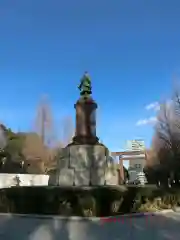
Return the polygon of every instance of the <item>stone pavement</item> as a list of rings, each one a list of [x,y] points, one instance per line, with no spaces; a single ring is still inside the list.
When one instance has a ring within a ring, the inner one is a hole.
[[[119,217],[110,221],[103,221],[95,218],[90,220],[86,220],[77,218],[72,218],[50,217],[46,218],[42,217],[31,217],[3,214],[0,215],[0,239],[13,240],[13,239],[24,240],[55,240],[59,239],[66,240],[110,240],[138,240],[142,239],[151,240],[180,240],[180,213],[168,213],[152,216],[148,216],[133,218],[127,218]]]

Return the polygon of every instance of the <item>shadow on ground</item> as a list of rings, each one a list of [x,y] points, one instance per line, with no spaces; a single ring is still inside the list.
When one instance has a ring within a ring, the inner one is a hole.
[[[179,227],[180,221],[180,214],[176,213],[169,213],[165,215],[161,215],[144,217],[133,218],[117,217],[113,219],[109,220],[81,220],[66,218],[43,218],[22,217],[13,215],[9,215],[1,214],[0,219],[0,239],[4,239],[11,240],[15,239],[22,240],[55,240],[59,239],[66,240],[77,240],[81,239],[88,240],[108,240],[110,239],[115,240],[119,239],[124,240],[134,240],[144,239],[149,240],[153,239],[164,240],[176,240],[180,239],[180,231]]]

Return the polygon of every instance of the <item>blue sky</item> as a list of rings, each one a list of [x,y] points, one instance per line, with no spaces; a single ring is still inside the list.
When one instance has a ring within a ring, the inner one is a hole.
[[[74,117],[75,112],[73,106],[79,95],[77,86],[84,71],[88,70],[92,78],[93,90],[93,96],[99,105],[97,130],[98,135],[111,151],[123,149],[127,139],[144,138],[149,146],[153,130],[153,124],[147,124],[154,121],[155,113],[153,105],[147,106],[169,96],[173,85],[172,80],[174,74],[180,74],[180,0],[155,0],[148,1],[140,0],[100,0],[96,1],[74,0],[61,1],[57,0],[36,0],[29,1],[21,0],[0,0],[0,75],[1,83],[0,106],[0,120],[13,129],[31,130],[36,113],[36,107],[42,95],[47,94],[52,108],[56,132],[61,128],[61,118],[68,115]]]

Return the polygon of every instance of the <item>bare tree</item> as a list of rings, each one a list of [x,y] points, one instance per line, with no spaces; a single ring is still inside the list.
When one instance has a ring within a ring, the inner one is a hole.
[[[38,106],[36,118],[35,123],[35,131],[41,136],[42,140],[42,141],[45,145],[49,145],[53,144],[54,138],[55,138],[54,133],[54,127],[52,113],[50,105],[47,96],[43,96]]]
[[[5,135],[5,133],[1,126],[0,127],[0,149],[4,149],[7,144],[7,139]]]
[[[150,167],[154,165],[158,164],[158,159],[156,153],[152,147],[150,149],[146,150],[146,167]]]
[[[43,163],[43,167],[46,172],[46,168],[48,168],[52,165],[54,165],[54,157],[56,153],[56,147],[54,146],[56,143],[55,136],[54,125],[51,107],[47,96],[42,96],[42,97],[38,105],[36,116],[34,129],[37,134],[35,135],[27,136],[25,143],[24,150],[24,155],[27,157],[32,156],[32,158],[38,162],[38,161]]]
[[[72,140],[73,135],[74,137],[74,127],[72,119],[70,116],[67,116],[63,118],[62,121],[61,127],[62,129],[62,141],[61,145],[65,146],[71,142]]]
[[[152,148],[153,154],[149,160],[149,164],[150,164],[152,168],[156,166],[158,170],[159,177],[163,178],[163,181],[167,181],[166,180],[172,172],[175,173],[180,167],[180,100],[178,92],[174,92],[172,99],[161,104],[160,109],[157,116],[157,122],[155,127],[155,131],[152,142]]]
[[[35,170],[37,171],[35,172],[44,173],[47,165],[50,165],[50,163],[53,157],[53,153],[52,149],[51,149],[44,145],[44,144],[41,137],[38,134],[34,133],[28,133],[25,138],[24,144],[22,152],[23,155],[26,163],[32,168],[39,168]]]
[[[163,148],[164,150],[167,149],[169,157],[173,158],[175,159],[178,155],[179,157],[180,143],[180,105],[179,96],[176,91],[173,96],[172,100],[162,105],[161,106],[157,119],[158,120],[156,126],[155,131],[155,140],[153,148],[158,150]]]
[[[22,152],[26,159],[44,159],[45,157],[45,148],[41,138],[35,133],[28,133],[25,138],[23,149],[23,151]]]
[[[56,137],[58,137],[59,136],[55,136],[54,126],[51,108],[48,100],[47,96],[43,96],[38,106],[35,124],[35,132],[40,136],[39,140],[36,139],[32,140],[32,136],[28,136],[26,140],[26,143],[24,149],[24,155],[34,157],[34,159],[40,159],[44,162],[44,166],[47,172],[50,169],[54,168],[56,164],[57,155],[58,155],[62,147],[64,147],[69,143],[71,142],[74,132],[73,122],[71,117],[64,117],[61,122],[61,132],[62,134],[60,142],[56,141]]]

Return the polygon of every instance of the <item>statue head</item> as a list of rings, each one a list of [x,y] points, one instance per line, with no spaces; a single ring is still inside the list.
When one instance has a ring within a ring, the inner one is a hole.
[[[85,71],[83,77],[91,79],[90,78],[88,72],[89,71]]]

